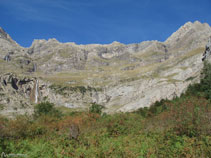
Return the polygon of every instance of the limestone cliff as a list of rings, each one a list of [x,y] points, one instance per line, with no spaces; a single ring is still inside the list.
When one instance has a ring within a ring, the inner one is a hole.
[[[13,41],[6,32],[0,29],[0,61],[1,81],[0,85],[2,94],[0,103],[4,109],[0,113],[6,113],[16,106],[19,111],[21,102],[26,103],[32,109],[32,103],[44,100],[44,98],[54,103],[58,106],[65,106],[69,108],[82,109],[87,109],[91,102],[96,102],[106,107],[105,112],[111,113],[121,111],[133,111],[141,107],[149,106],[156,101],[167,98],[170,99],[184,92],[189,84],[194,82],[198,82],[203,64],[202,57],[205,50],[205,46],[211,34],[211,28],[207,23],[203,24],[197,21],[193,23],[188,22],[172,35],[164,42],[154,41],[145,41],[140,43],[127,45],[117,42],[102,45],[98,44],[80,45],[73,43],[61,43],[55,39],[43,40],[34,40],[30,48],[23,48]],[[19,83],[24,77],[31,81],[24,85],[30,87],[30,93],[25,91],[27,88],[20,87]],[[4,79],[9,73],[17,79]],[[4,84],[4,80],[10,84],[10,88]],[[7,98],[12,101],[6,102]],[[11,86],[14,82],[16,86]],[[209,55],[204,55],[208,58]]]

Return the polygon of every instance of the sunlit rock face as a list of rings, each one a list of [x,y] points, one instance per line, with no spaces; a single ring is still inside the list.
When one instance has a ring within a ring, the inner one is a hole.
[[[0,103],[4,108],[0,112],[6,114],[11,112],[14,107],[18,113],[24,113],[24,111],[33,111],[33,104],[47,100],[54,103],[58,106],[63,106],[76,109],[88,109],[91,103],[95,102],[105,106],[105,112],[112,113],[123,111],[123,112],[136,110],[141,107],[148,107],[156,101],[163,99],[171,99],[176,96],[180,96],[186,90],[188,85],[195,82],[199,82],[200,74],[203,64],[203,60],[210,60],[210,45],[209,38],[211,35],[211,28],[207,23],[193,22],[189,22],[181,27],[164,42],[154,41],[146,41],[139,43],[126,45],[118,42],[103,45],[99,44],[79,45],[72,43],[61,43],[55,39],[43,40],[34,40],[30,48],[24,48],[20,46],[2,29],[0,29],[0,53],[1,89],[2,93]],[[19,84],[24,78],[27,78],[27,83],[20,86]],[[20,108],[21,103],[26,104],[28,108]],[[8,78],[8,73],[17,77]]]

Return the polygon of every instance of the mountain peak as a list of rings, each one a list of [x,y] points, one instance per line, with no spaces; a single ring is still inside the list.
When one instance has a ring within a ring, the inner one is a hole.
[[[13,44],[14,45],[19,46],[10,36],[1,26],[0,29],[0,39],[6,40],[8,42]]]
[[[4,29],[0,27],[0,38],[8,38],[8,34],[3,30]]]
[[[168,38],[165,42],[166,44],[170,44],[171,45],[173,43],[177,42],[178,40],[183,38],[187,33],[192,34],[195,32],[206,31],[210,31],[210,26],[206,23],[204,23],[204,24],[198,21],[193,22],[193,23],[189,21],[189,22],[186,23],[182,26]]]

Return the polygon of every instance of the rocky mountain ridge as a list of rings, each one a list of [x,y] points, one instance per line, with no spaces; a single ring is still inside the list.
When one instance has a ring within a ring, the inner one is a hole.
[[[202,57],[208,40],[211,35],[211,28],[207,23],[203,24],[197,21],[193,23],[188,22],[172,35],[164,42],[154,41],[145,41],[140,43],[127,45],[117,42],[102,45],[98,44],[78,45],[74,43],[61,43],[55,39],[43,40],[34,40],[30,48],[24,48],[20,46],[2,29],[0,29],[0,69],[1,73],[0,92],[0,104],[2,108],[0,114],[8,114],[12,112],[16,112],[20,109],[19,105],[24,104],[24,109],[26,105],[31,113],[37,97],[37,101],[49,100],[59,106],[65,106],[69,108],[80,109],[87,109],[91,103],[95,102],[105,106],[105,112],[112,113],[122,111],[133,111],[141,107],[149,106],[156,101],[167,98],[171,99],[182,94],[186,89],[188,85],[194,82],[198,82],[200,77],[200,72],[203,66]],[[17,87],[14,89],[14,78]],[[5,82],[10,84],[5,85]]]

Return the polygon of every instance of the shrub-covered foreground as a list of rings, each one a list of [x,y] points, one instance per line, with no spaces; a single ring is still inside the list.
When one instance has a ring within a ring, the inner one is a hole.
[[[8,120],[4,118],[0,118],[0,153],[13,153],[26,154],[29,158],[48,157],[96,157],[206,157],[211,157],[211,116],[210,102],[204,98],[192,96],[185,96],[170,101],[163,101],[162,105],[146,110],[146,115],[139,111],[132,113],[124,113],[112,115],[105,115],[101,116],[96,113],[81,112],[68,114],[58,118],[53,115],[42,115],[36,118],[24,116],[20,116],[13,120]],[[71,124],[78,124],[80,133],[77,139],[71,139],[69,135],[69,131]]]
[[[162,100],[156,103],[149,108],[144,108],[132,113],[122,113],[111,115],[101,115],[102,106],[94,103],[90,108],[90,112],[75,112],[62,114],[54,108],[53,104],[48,102],[42,103],[36,106],[34,116],[20,116],[12,120],[0,117],[0,153],[11,154],[25,154],[26,157],[35,158],[49,158],[76,157],[80,158],[109,157],[126,157],[130,158],[137,157],[150,157],[155,158],[159,157],[168,158],[182,157],[193,158],[211,158],[211,100],[210,94],[211,86],[211,74],[205,65],[203,73],[203,78],[201,84],[197,84],[190,86],[186,94],[182,95],[180,98],[176,98],[171,101],[167,100]],[[79,134],[75,139],[70,136],[70,127],[79,127]]]

